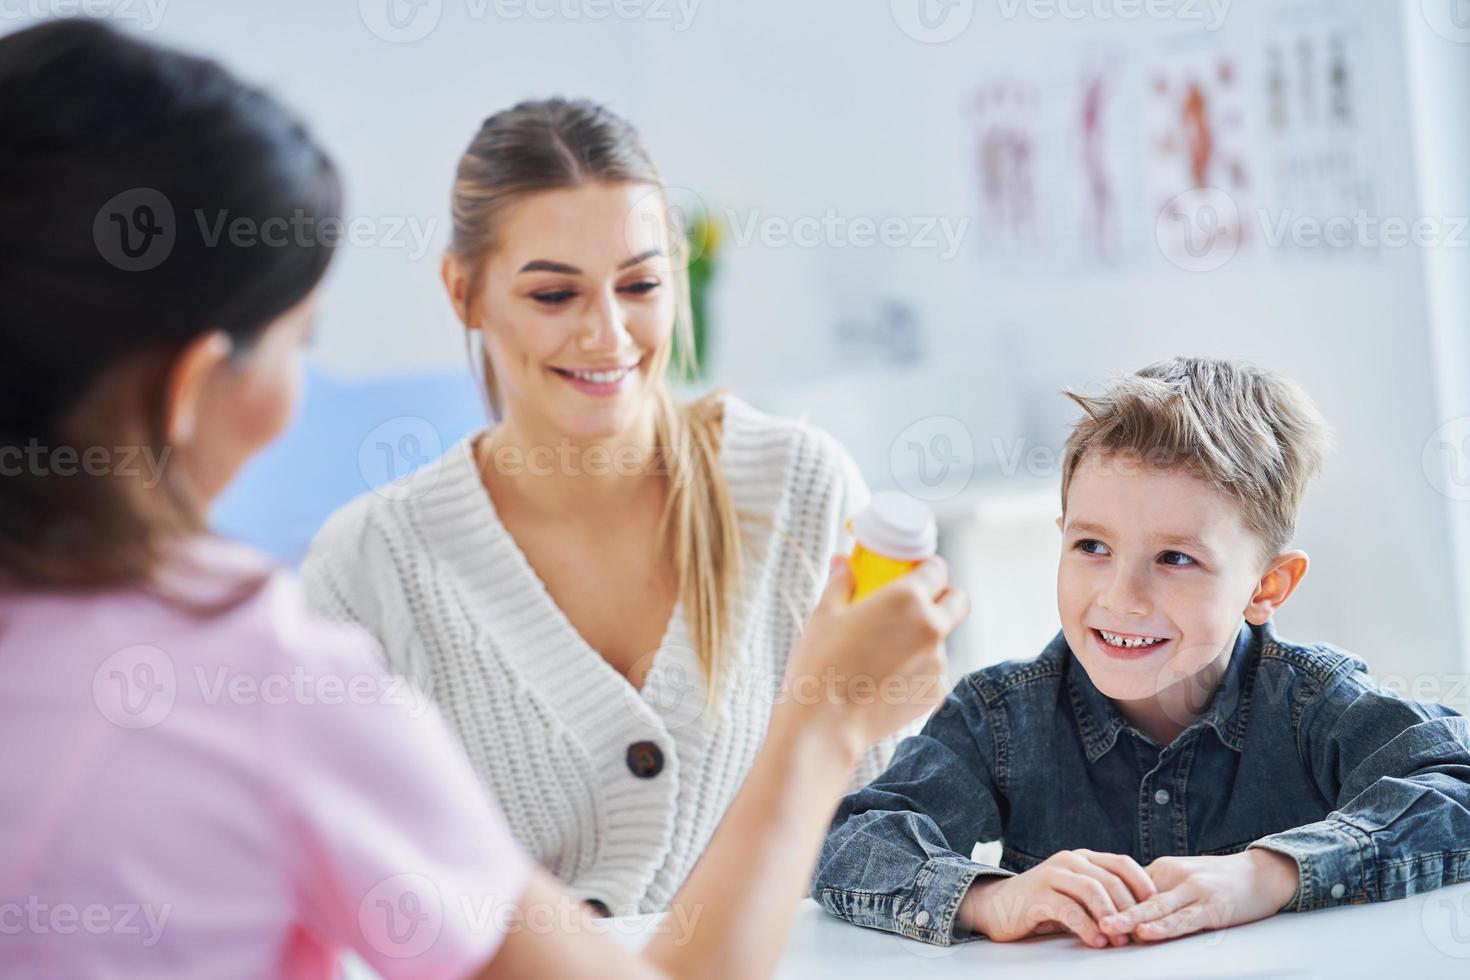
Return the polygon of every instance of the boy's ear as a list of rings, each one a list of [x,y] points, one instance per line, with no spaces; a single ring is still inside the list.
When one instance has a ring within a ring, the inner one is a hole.
[[[1257,585],[1255,592],[1244,613],[1244,618],[1253,625],[1260,626],[1268,622],[1294,591],[1307,573],[1309,562],[1307,554],[1299,549],[1281,553],[1272,559]]]

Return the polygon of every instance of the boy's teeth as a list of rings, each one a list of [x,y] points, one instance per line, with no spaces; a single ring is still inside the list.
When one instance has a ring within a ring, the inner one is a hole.
[[[1129,638],[1099,630],[1100,634],[1106,643],[1113,646],[1128,648],[1139,648],[1153,645],[1163,642],[1161,638],[1149,637]]]

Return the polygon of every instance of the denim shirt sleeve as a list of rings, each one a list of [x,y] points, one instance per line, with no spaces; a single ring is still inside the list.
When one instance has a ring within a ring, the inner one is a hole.
[[[1405,699],[1384,690],[1363,673],[1361,662],[1346,658],[1302,711],[1297,744],[1319,790],[1334,809],[1323,820],[1263,838],[1250,845],[1280,852],[1297,861],[1300,877],[1298,890],[1284,910],[1297,911],[1399,898],[1470,879],[1470,721],[1444,706]]]
[[[1005,870],[972,862],[968,856],[976,843],[1002,837],[994,761],[996,752],[985,708],[972,684],[964,679],[918,734],[902,742],[889,767],[872,783],[843,799],[822,849],[811,893],[829,912],[856,925],[884,930],[938,945],[977,938],[955,922],[961,901],[977,875],[1009,875]]]

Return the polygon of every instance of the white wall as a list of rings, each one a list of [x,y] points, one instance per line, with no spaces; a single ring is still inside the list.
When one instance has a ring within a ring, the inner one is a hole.
[[[1168,264],[1151,240],[1155,206],[1139,192],[1128,199],[1134,257],[1113,270],[1042,256],[1027,262],[982,249],[983,229],[973,224],[957,256],[931,249],[726,243],[718,282],[716,379],[775,409],[808,413],[847,442],[875,485],[909,482],[900,436],[933,434],[932,416],[957,416],[974,445],[975,488],[996,485],[993,439],[1007,446],[1057,446],[1071,413],[1058,388],[1091,385],[1176,352],[1244,356],[1298,378],[1336,425],[1340,448],[1309,499],[1299,538],[1315,559],[1311,578],[1281,619],[1289,636],[1330,639],[1364,654],[1381,673],[1445,673],[1470,669],[1470,605],[1452,541],[1470,551],[1468,506],[1439,493],[1421,465],[1426,440],[1447,420],[1470,414],[1466,251],[1404,247],[1344,258],[1249,248],[1216,272],[1190,273]],[[1126,67],[1124,85],[1143,86],[1155,60],[1217,39],[1240,54],[1244,83],[1259,87],[1261,47],[1281,9],[1331,10],[1333,3],[1235,0],[1217,34],[1182,19],[1127,21],[1036,16],[1046,5],[980,0],[966,29],[945,44],[921,44],[898,28],[890,3],[686,0],[689,24],[673,5],[654,7],[668,19],[508,18],[470,0],[440,0],[437,28],[416,43],[390,44],[367,29],[359,4],[171,0],[155,37],[216,53],[302,110],[347,172],[352,213],[378,221],[409,218],[437,233],[426,255],[387,245],[347,249],[332,276],[318,356],[341,372],[374,373],[460,365],[463,346],[437,282],[449,184],[457,155],[482,117],[522,97],[558,93],[595,95],[638,123],[671,183],[695,188],[712,207],[791,222],[806,217],[976,219],[971,127],[964,100],[982,80],[1009,71],[1066,85],[1079,59],[1116,55]],[[1470,48],[1430,31],[1418,1],[1342,0],[1363,21],[1365,105],[1375,128],[1376,209],[1383,216],[1470,214],[1464,172]],[[908,304],[921,326],[929,357],[910,369],[845,364],[830,337],[837,319],[868,318],[890,299]],[[1118,139],[1138,141],[1146,118],[1118,118]],[[1245,111],[1258,150],[1260,106],[1253,95]],[[1107,0],[1078,0],[1084,10],[1114,9]]]
[[[1461,6],[1459,21],[1442,19],[1451,6],[1430,1],[1405,7],[1416,154],[1422,209],[1431,214],[1470,216],[1470,184],[1463,163],[1470,158],[1470,126],[1466,125],[1465,105],[1470,93],[1470,11]],[[1466,481],[1470,470],[1470,249],[1437,249],[1426,255],[1425,270],[1441,427],[1428,448],[1432,455],[1449,448],[1454,455],[1437,459],[1443,465],[1437,486],[1444,490],[1450,526],[1447,542],[1458,564],[1454,587],[1459,598],[1460,633],[1467,648],[1462,663],[1470,668],[1470,481]]]

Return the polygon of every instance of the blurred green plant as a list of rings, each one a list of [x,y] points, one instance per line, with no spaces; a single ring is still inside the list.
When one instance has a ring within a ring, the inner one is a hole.
[[[689,223],[686,233],[688,252],[690,259],[688,267],[693,348],[688,357],[683,349],[683,341],[676,332],[672,363],[674,372],[682,382],[695,382],[705,378],[709,370],[708,358],[711,347],[712,322],[710,316],[710,294],[723,234],[718,222],[707,213],[698,213]]]

